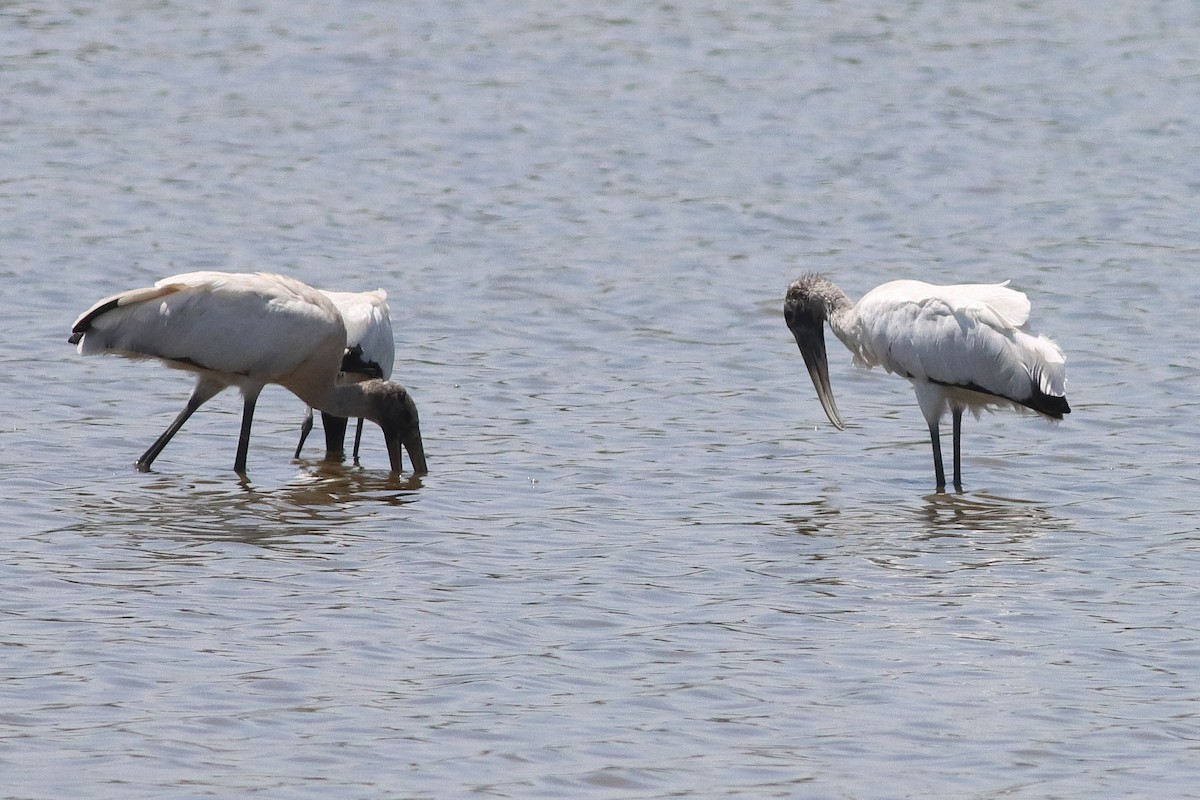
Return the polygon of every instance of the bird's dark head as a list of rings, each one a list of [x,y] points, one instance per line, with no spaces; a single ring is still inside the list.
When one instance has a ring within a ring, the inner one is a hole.
[[[416,406],[406,390],[399,384],[383,380],[371,380],[360,385],[370,398],[371,414],[368,418],[380,425],[385,437],[393,472],[398,474],[401,470],[401,446],[407,451],[415,474],[420,475],[428,472],[419,425],[419,418]]]
[[[822,276],[814,273],[810,273],[802,276],[789,285],[785,296],[784,311],[785,320],[789,328],[794,330],[798,327],[820,327],[827,317],[828,309],[828,293],[826,287],[831,286],[830,282]]]
[[[844,425],[837,410],[829,380],[824,334],[824,323],[831,307],[839,307],[842,302],[849,304],[843,292],[828,280],[818,274],[806,274],[790,284],[785,297],[784,310],[785,322],[792,333],[800,350],[822,406],[831,422],[839,429],[843,429]]]

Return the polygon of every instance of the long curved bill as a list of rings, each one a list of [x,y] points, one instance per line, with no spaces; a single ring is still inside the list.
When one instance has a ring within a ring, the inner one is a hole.
[[[412,466],[414,475],[425,475],[428,471],[419,424],[419,415],[415,404],[407,393],[403,393],[403,403],[406,413],[398,420],[392,420],[382,425],[389,456],[392,474],[397,475],[402,472],[402,449],[407,450]]]
[[[414,475],[422,475],[427,474],[428,470],[419,427],[414,425],[409,430],[391,432],[385,431],[385,438],[391,466],[392,473],[399,475],[402,471],[402,449],[407,450],[412,466]]]
[[[403,440],[403,444],[411,461],[414,475],[426,475],[428,470],[419,429]],[[401,469],[398,449],[392,461],[392,470],[398,473]]]
[[[840,430],[846,428],[837,409],[829,380],[826,351],[822,325],[806,326],[794,328],[793,333],[804,360],[819,400],[830,422]]]

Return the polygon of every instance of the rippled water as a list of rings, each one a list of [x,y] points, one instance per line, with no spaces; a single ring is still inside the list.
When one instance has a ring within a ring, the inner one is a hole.
[[[0,264],[4,371],[0,522],[8,533],[0,571],[0,798],[121,797],[1038,797],[1192,796],[1200,744],[1196,311],[1200,170],[1200,14],[1193,3],[815,3],[247,3],[232,4],[0,5]],[[361,467],[290,460],[304,406],[280,388],[263,392],[244,484],[231,471],[241,402],[230,392],[196,415],[146,475],[131,466],[187,398],[190,379],[155,365],[77,356],[65,341],[72,319],[98,297],[192,268],[283,271],[329,289],[388,289],[397,326],[397,376],[419,402],[431,473],[417,482],[389,482],[383,441],[371,431]],[[827,424],[779,310],[786,283],[806,269],[825,272],[855,296],[895,276],[950,282],[1010,279],[1034,301],[1034,323],[1068,351],[1072,415],[1059,427],[1004,413],[965,424],[964,494],[935,494],[925,428],[906,381],[858,369],[831,339],[832,380],[848,431]]]

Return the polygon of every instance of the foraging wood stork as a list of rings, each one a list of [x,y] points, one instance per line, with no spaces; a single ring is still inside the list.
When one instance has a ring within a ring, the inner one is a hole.
[[[785,320],[798,345],[820,401],[831,423],[844,430],[829,382],[823,327],[824,321],[853,354],[855,362],[868,367],[880,366],[911,381],[930,432],[938,490],[945,486],[939,431],[940,418],[949,410],[953,420],[954,487],[961,491],[960,440],[962,411],[969,410],[977,416],[982,409],[1005,407],[1034,411],[1049,420],[1059,420],[1070,411],[1065,395],[1065,355],[1055,343],[1026,329],[1031,307],[1027,296],[1002,284],[935,285],[911,280],[891,281],[870,291],[854,305],[838,286],[822,276],[808,273],[788,286],[784,307]]]
[[[77,319],[70,340],[82,355],[109,353],[132,358],[157,358],[170,367],[195,372],[198,382],[183,410],[136,463],[144,472],[195,410],[226,387],[238,387],[245,400],[234,470],[244,474],[255,401],[267,383],[283,385],[311,406],[339,417],[365,417],[383,428],[393,473],[401,471],[401,445],[408,452],[415,474],[427,472],[416,406],[402,386],[381,379],[349,384],[336,380],[346,347],[346,331],[341,315],[329,297],[298,281],[281,275],[196,272],[164,278],[151,287],[131,290],[102,299]]]
[[[342,360],[340,376],[345,380],[358,382],[373,379],[390,379],[394,362],[395,347],[386,292],[382,288],[369,292],[338,292],[321,290],[337,307],[346,328],[347,346]],[[322,412],[322,422],[326,440],[326,458],[339,458],[343,455],[347,419]],[[313,424],[313,408],[309,406],[302,424],[300,438],[294,457],[298,459]],[[353,453],[353,459],[357,464],[364,419],[360,417],[357,422]]]

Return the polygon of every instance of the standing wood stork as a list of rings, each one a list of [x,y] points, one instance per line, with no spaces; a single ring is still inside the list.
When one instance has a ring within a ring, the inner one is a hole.
[[[1031,410],[1050,420],[1059,420],[1070,411],[1065,395],[1065,355],[1053,341],[1026,330],[1031,307],[1026,295],[1001,284],[934,285],[912,280],[891,281],[870,291],[854,305],[838,286],[822,276],[808,273],[788,286],[784,307],[785,320],[798,345],[820,401],[831,423],[844,430],[830,387],[823,330],[825,320],[861,366],[880,366],[911,381],[930,432],[938,490],[945,486],[939,431],[940,418],[949,410],[953,420],[954,487],[961,491],[960,440],[962,411],[969,410],[977,416],[981,410],[1000,406]]]
[[[401,471],[401,445],[407,450],[415,474],[427,472],[416,406],[402,386],[381,379],[349,384],[336,380],[347,344],[343,320],[331,299],[299,281],[281,275],[195,272],[164,278],[151,287],[131,290],[103,299],[77,319],[70,340],[82,355],[109,353],[132,358],[157,358],[170,367],[195,372],[198,383],[183,410],[136,463],[144,472],[195,410],[226,387],[238,387],[244,396],[244,409],[234,470],[244,475],[254,408],[261,391],[267,383],[283,385],[311,406],[340,417],[365,417],[383,428],[393,473]]]
[[[395,348],[386,292],[382,289],[369,292],[338,292],[321,290],[336,306],[346,327],[347,345],[342,361],[340,375],[345,380],[358,382],[373,379],[390,379],[394,362]],[[347,419],[322,412],[322,422],[326,440],[326,458],[339,458],[343,455]],[[313,408],[309,406],[302,424],[300,438],[294,457],[298,459],[313,424]],[[360,416],[357,423],[353,454],[354,462],[358,462],[363,420]]]

